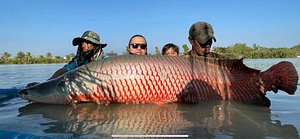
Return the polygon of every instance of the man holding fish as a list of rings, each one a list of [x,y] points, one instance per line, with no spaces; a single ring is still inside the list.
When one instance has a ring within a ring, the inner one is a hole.
[[[190,43],[192,46],[192,50],[187,53],[186,55],[189,56],[201,56],[217,58],[222,58],[222,56],[216,53],[210,51],[213,41],[216,42],[216,38],[214,36],[214,32],[212,27],[209,23],[203,22],[196,22],[190,27],[189,31],[189,35],[188,39]]]

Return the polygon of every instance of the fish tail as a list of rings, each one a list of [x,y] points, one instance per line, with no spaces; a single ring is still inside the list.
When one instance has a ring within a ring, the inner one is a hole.
[[[297,89],[298,79],[299,78],[296,70],[294,66],[291,62],[286,61],[282,61],[275,65],[274,65],[267,70],[263,72],[262,73],[262,79],[265,84],[266,91],[273,91],[277,94],[278,90],[282,90],[291,95],[294,94]]]

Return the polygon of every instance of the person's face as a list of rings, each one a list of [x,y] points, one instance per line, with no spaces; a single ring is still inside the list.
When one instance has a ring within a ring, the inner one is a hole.
[[[137,37],[132,38],[132,39],[128,47],[130,49],[128,49],[130,53],[138,55],[146,55],[147,49],[147,45],[145,39],[142,37],[137,36]]]
[[[82,42],[81,45],[84,55],[87,51],[92,50],[96,47],[92,44],[87,42]]]
[[[212,44],[212,40],[207,41],[205,44],[201,44],[196,40],[192,38],[190,38],[190,42],[195,50],[196,50],[197,54],[201,56],[206,55],[210,53],[210,49]]]
[[[165,53],[165,55],[170,56],[178,56],[178,54],[171,46]]]

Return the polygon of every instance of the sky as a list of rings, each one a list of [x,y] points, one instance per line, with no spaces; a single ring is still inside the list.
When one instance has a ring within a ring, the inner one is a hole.
[[[281,47],[290,48],[300,43],[300,0],[183,0],[81,0],[0,0],[0,55],[4,52],[8,52],[14,56],[20,51],[25,52],[30,52],[33,56],[45,55],[48,51],[54,56],[64,56],[71,53],[75,53],[77,49],[72,44],[73,38],[81,36],[85,30],[91,30],[97,32],[100,36],[100,42],[108,44],[104,51],[109,52],[113,51],[122,54],[126,49],[129,40],[133,35],[138,34],[144,35],[148,43],[148,53],[154,54],[155,47],[161,48],[168,43],[173,43],[180,46],[180,51],[183,51],[181,45],[186,44],[191,48],[187,38],[189,29],[192,24],[199,21],[204,21],[209,23],[213,26],[217,42],[213,44],[213,47],[225,47],[239,43],[245,43],[249,46],[255,44],[270,48],[276,48]]]

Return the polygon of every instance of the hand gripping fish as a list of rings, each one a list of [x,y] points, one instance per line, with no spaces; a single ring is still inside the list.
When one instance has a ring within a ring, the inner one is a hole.
[[[298,75],[296,70],[291,62],[284,61],[274,65],[264,72],[244,66],[242,59],[220,59],[201,57],[193,57],[189,58],[185,57],[151,56],[140,56],[124,55],[96,61],[80,67],[72,71],[66,73],[58,78],[54,79],[23,89],[18,92],[19,96],[25,99],[33,102],[55,104],[70,104],[84,102],[93,102],[101,104],[105,104],[113,102],[136,103],[165,103],[169,102],[190,103],[197,103],[205,101],[218,100],[224,100],[235,101],[266,106],[270,106],[270,100],[265,96],[267,91],[273,91],[277,93],[279,89],[284,91],[291,95],[296,91],[298,82]]]

